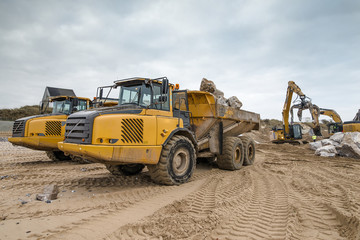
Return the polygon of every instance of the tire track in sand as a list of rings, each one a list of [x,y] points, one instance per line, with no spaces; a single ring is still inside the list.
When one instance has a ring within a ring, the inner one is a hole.
[[[295,221],[297,225],[292,227],[293,231],[289,233],[290,238],[299,239],[339,239],[344,239],[344,237],[339,234],[338,230],[341,226],[340,220],[328,206],[324,203],[324,199],[320,196],[317,196],[318,191],[316,185],[313,184],[320,182],[315,180],[319,177],[314,178],[309,175],[295,176],[294,179],[289,190],[289,198],[296,212]]]
[[[242,200],[243,196],[242,194],[247,191],[252,182],[248,179],[250,172],[245,169],[241,171],[227,171],[221,170],[216,172],[215,176],[206,179],[202,185],[195,191],[184,199],[175,202],[163,208],[139,223],[126,225],[107,237],[111,240],[120,239],[171,239],[175,238],[182,239],[208,239],[210,232],[222,221],[220,215],[225,215],[234,211]]]
[[[242,203],[241,208],[234,209],[234,213],[229,218],[229,219],[215,229],[211,234],[211,239],[284,239],[286,235],[286,230],[289,213],[289,207],[286,189],[282,183],[278,178],[259,169],[254,166],[251,172],[252,190],[248,193],[250,196],[248,201]]]
[[[162,207],[172,203],[174,201],[182,198],[196,190],[202,185],[205,180],[201,180],[197,181],[194,181],[178,186],[167,187],[168,192],[150,197],[138,202],[127,208],[117,211],[113,211],[95,218],[89,218],[85,221],[79,222],[77,226],[74,226],[68,229],[58,231],[58,232],[53,231],[51,236],[46,237],[46,239],[100,239],[105,237],[110,233],[112,233],[122,226],[139,220],[152,214]]]

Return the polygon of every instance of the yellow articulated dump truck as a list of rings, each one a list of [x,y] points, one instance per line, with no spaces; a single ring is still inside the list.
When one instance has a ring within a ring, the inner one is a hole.
[[[246,132],[259,129],[260,115],[255,113],[229,107],[217,103],[217,98],[212,94],[207,92],[186,90],[180,90],[178,85],[170,84],[166,77],[156,79],[140,78],[134,78],[115,81],[113,88],[117,90],[119,98],[117,106],[113,107],[93,109],[75,113],[69,116],[66,122],[65,133],[65,140],[58,143],[60,149],[66,153],[93,161],[105,164],[108,170],[115,175],[130,175],[139,173],[146,165],[153,182],[168,185],[175,185],[187,182],[191,177],[194,171],[197,157],[215,159],[220,169],[235,170],[239,169],[244,165],[251,165],[255,157],[255,147],[254,142],[251,138],[239,135]]]
[[[45,150],[49,158],[55,161],[69,160],[73,156],[66,155],[58,149],[57,143],[64,140],[65,127],[65,123],[68,116],[69,115],[74,112],[89,109],[91,101],[87,98],[78,97],[74,96],[61,96],[49,97],[47,101],[52,102],[53,108],[52,113],[26,117],[16,120],[13,126],[12,137],[8,139],[12,144],[27,147],[36,150]],[[87,161],[73,157],[73,160],[83,163]],[[42,107],[45,106],[44,102],[43,100]],[[46,109],[42,109],[43,112]]]

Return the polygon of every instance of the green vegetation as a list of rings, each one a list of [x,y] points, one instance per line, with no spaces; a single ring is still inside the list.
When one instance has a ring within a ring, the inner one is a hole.
[[[39,107],[38,105],[32,105],[30,106],[24,106],[19,108],[9,109],[0,109],[0,120],[7,121],[13,121],[20,118],[28,116],[37,115],[39,115],[40,114]],[[49,109],[45,112],[47,113],[51,113],[53,109]]]
[[[282,121],[275,119],[262,119],[261,121],[261,125],[268,129],[270,129],[276,126],[281,128],[282,126],[283,128],[283,124]]]

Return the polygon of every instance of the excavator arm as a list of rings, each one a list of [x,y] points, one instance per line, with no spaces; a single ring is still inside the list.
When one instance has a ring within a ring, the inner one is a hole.
[[[342,120],[340,116],[335,110],[329,109],[320,108],[320,113],[321,115],[325,115],[331,117],[335,123],[342,123]]]
[[[313,131],[316,136],[322,136],[320,126],[319,116],[321,112],[319,107],[316,105],[311,103],[311,101],[306,100],[305,103],[296,104],[292,106],[290,111],[291,113],[291,124],[293,124],[293,110],[294,108],[298,108],[298,112],[297,114],[300,121],[302,120],[302,111],[308,109],[309,109],[310,112],[312,117],[313,123],[313,128],[312,126]]]
[[[291,81],[289,81],[287,90],[285,102],[284,104],[282,113],[284,126],[284,134],[285,136],[289,136],[290,132],[289,123],[289,116],[290,108],[292,100],[293,93],[295,93],[299,96],[302,103],[304,102],[306,97],[304,93],[301,91],[300,87],[295,84],[295,82]]]

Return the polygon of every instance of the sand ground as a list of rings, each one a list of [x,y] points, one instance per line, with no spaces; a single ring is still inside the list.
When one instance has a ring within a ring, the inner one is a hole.
[[[326,158],[314,156],[313,152],[306,146],[276,145],[268,143],[257,144],[257,154],[255,164],[236,171],[225,171],[204,163],[199,164],[191,182],[178,186],[163,186],[152,183],[145,169],[140,175],[128,177],[114,177],[100,164],[89,164],[83,165],[71,162],[51,162],[44,152],[13,146],[7,142],[0,142],[0,212],[0,239],[360,239],[360,161],[347,158]],[[36,193],[41,193],[46,184],[57,184],[60,189],[58,199],[48,203],[35,200]]]

